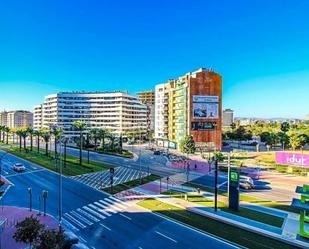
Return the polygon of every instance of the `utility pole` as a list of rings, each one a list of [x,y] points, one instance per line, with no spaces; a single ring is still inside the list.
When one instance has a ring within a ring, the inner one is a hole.
[[[228,154],[228,177],[227,184],[228,182],[227,186],[227,190],[228,196],[229,198],[229,193],[230,179],[230,151]]]
[[[215,156],[215,200],[214,204],[215,208],[215,212],[217,212],[217,206],[218,190],[218,162],[216,154]]]

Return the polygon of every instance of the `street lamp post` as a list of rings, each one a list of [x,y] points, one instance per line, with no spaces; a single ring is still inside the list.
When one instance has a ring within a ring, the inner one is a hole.
[[[32,188],[29,187],[28,189],[29,197],[29,209],[31,213],[32,210]]]

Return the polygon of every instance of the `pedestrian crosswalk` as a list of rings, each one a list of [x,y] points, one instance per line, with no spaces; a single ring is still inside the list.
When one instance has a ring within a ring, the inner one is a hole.
[[[110,173],[107,169],[103,171],[76,176],[72,176],[71,178],[87,185],[96,189],[104,188],[110,186]],[[116,166],[113,180],[114,180],[113,184],[116,185],[122,183],[123,183],[134,180],[139,178],[141,173],[141,177],[145,177],[149,174],[145,172],[141,172],[138,170],[132,169],[124,167],[117,167]]]
[[[126,210],[131,204],[112,196],[100,200],[94,201],[94,202],[70,211],[64,214],[62,220],[63,225],[69,229],[76,232],[82,229],[84,229],[93,225],[113,215],[120,214]]]

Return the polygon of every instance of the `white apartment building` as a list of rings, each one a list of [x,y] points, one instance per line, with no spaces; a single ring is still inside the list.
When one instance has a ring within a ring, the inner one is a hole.
[[[230,127],[230,126],[234,121],[234,116],[233,118],[234,112],[234,111],[230,109],[225,109],[224,111],[223,109],[222,116],[222,126],[226,127]]]
[[[155,88],[155,138],[168,138],[168,106],[169,98],[168,94],[169,94],[167,87],[169,87],[165,84],[157,84]]]
[[[62,128],[67,136],[74,136],[78,134],[72,126],[73,122],[77,120],[83,120],[87,125],[87,129],[96,128],[102,128],[111,130],[112,133],[124,135],[134,130],[139,129],[146,130],[147,126],[147,107],[139,101],[137,97],[128,94],[128,92],[115,91],[113,92],[60,92],[46,96],[43,104],[34,107],[34,129],[49,128],[52,124],[56,124]]]
[[[0,113],[0,124],[6,126],[10,128],[26,128],[33,125],[33,113],[32,113],[28,111],[21,110],[18,110],[14,111],[4,111]]]

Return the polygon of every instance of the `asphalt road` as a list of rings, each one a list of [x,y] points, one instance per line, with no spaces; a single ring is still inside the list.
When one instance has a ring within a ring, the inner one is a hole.
[[[118,208],[118,211],[114,211],[112,215],[108,216],[106,214],[111,208],[115,208],[116,204],[111,203],[110,208],[100,209],[102,217],[95,222],[83,228],[81,226],[75,233],[91,248],[185,248],[236,248],[236,247],[212,236],[194,230],[153,214],[135,205],[128,207],[124,210]],[[38,197],[41,196],[42,190],[48,190],[47,208],[47,212],[53,216],[58,217],[58,185],[59,175],[11,155],[7,155],[3,160],[3,171],[9,172],[6,177],[13,185],[2,199],[2,205],[11,205],[23,207],[29,207],[29,195],[27,191],[28,186],[32,188],[32,196],[33,208],[42,210],[42,197],[40,202]],[[76,210],[83,208],[99,201],[103,201],[111,197],[94,189],[67,177],[62,177],[63,185],[63,197],[62,206],[63,214],[67,213],[71,214]],[[27,170],[23,173],[16,173],[11,170],[14,162],[20,162],[24,164]],[[89,219],[90,212],[84,215],[79,214],[80,221],[84,223]],[[66,218],[66,222],[77,226],[73,221]]]

